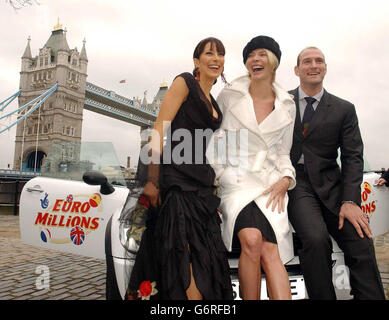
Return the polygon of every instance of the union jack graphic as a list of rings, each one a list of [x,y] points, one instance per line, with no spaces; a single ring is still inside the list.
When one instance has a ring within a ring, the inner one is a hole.
[[[71,194],[67,196],[66,201],[69,203],[73,201],[73,194],[72,196]]]
[[[76,245],[80,245],[84,242],[85,238],[85,233],[83,229],[79,226],[76,226],[72,228],[70,232],[70,238],[72,242]]]

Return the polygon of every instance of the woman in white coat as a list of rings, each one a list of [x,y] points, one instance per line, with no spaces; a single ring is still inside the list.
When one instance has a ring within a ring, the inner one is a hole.
[[[216,151],[212,156],[216,156],[218,160],[210,161],[215,170],[218,194],[221,199],[222,225],[222,235],[226,246],[231,252],[234,235],[239,239],[241,247],[238,276],[243,299],[260,299],[261,267],[265,272],[270,299],[291,299],[290,285],[284,263],[293,258],[292,236],[287,215],[287,190],[295,187],[295,171],[291,163],[289,155],[292,142],[295,113],[295,106],[292,97],[275,82],[275,71],[279,64],[281,52],[276,41],[270,37],[259,36],[252,39],[243,50],[243,60],[249,74],[238,78],[224,88],[218,98],[218,103],[224,115],[220,134],[214,135]],[[231,142],[232,132],[239,132],[235,157],[231,151]],[[220,156],[220,142],[226,137],[228,141],[228,155]],[[227,160],[220,164],[220,159]]]

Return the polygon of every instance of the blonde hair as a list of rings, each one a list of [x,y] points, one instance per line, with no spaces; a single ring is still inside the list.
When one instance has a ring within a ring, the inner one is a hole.
[[[264,49],[267,54],[270,65],[272,67],[272,71],[275,73],[279,65],[278,59],[277,58],[274,53],[267,49]]]

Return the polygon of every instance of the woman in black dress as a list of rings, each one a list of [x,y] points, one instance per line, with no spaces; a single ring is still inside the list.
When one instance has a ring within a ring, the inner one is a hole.
[[[152,207],[157,207],[143,237],[130,281],[130,289],[137,290],[139,296],[143,297],[150,293],[162,299],[208,299],[232,299],[232,289],[225,246],[221,238],[220,224],[221,220],[217,212],[220,199],[212,193],[215,175],[210,165],[206,163],[205,153],[208,141],[214,131],[219,128],[222,120],[222,114],[216,102],[210,93],[212,86],[223,72],[225,48],[219,39],[207,38],[198,43],[193,55],[195,67],[193,74],[183,73],[176,77],[165,96],[152,132],[150,144],[153,162],[148,166],[148,179],[143,192],[150,201]],[[140,287],[142,280],[150,280],[144,294]],[[145,269],[152,269],[153,279],[145,279]],[[163,137],[167,132],[167,141],[163,147]]]

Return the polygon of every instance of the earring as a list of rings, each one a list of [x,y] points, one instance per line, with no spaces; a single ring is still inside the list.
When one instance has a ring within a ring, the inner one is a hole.
[[[200,77],[199,69],[197,66],[194,71],[195,75],[195,80],[198,81],[199,81]]]

